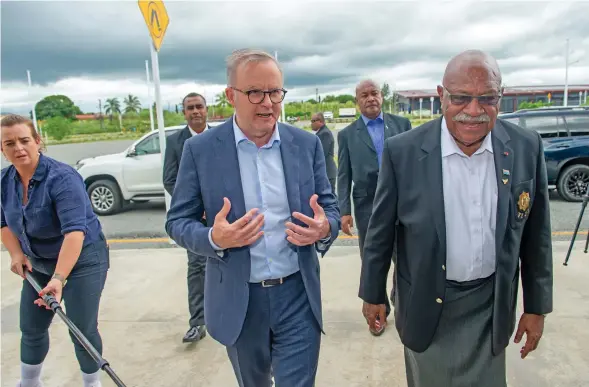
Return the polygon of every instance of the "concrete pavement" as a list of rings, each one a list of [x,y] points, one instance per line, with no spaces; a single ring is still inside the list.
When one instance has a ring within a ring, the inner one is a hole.
[[[99,321],[104,343],[104,356],[127,386],[222,387],[237,386],[224,348],[209,337],[197,345],[189,346],[180,343],[187,326],[186,254],[181,248],[164,249],[114,250],[111,255],[111,269],[104,294]],[[357,298],[359,263],[357,246],[335,246],[321,262],[325,327],[317,383],[317,387],[330,386],[361,387],[374,386],[406,386],[402,347],[393,326],[380,338],[371,337],[361,314],[361,301]],[[583,367],[589,364],[589,331],[586,326],[589,315],[589,285],[589,256],[582,252],[584,242],[583,238],[576,243],[568,268],[562,265],[568,246],[567,242],[554,242],[555,294],[555,312],[547,317],[544,336],[539,348],[525,360],[518,358],[520,346],[512,344],[508,349],[508,374],[510,387],[589,386],[589,371]],[[14,386],[19,374],[19,350],[18,307],[21,279],[10,272],[5,258],[1,268],[2,310],[2,386]],[[82,386],[72,345],[65,325],[57,316],[51,328],[51,349],[46,361],[43,380],[46,387],[73,387]],[[102,379],[105,387],[114,385],[104,372]]]

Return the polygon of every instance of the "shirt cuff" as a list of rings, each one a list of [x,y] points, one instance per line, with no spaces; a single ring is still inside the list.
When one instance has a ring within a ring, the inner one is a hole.
[[[212,227],[209,229],[208,238],[212,248],[214,249],[216,253],[219,257],[223,257],[224,255],[224,250],[215,244],[212,239]]]
[[[316,248],[321,251],[325,250],[326,249],[331,237],[331,234],[327,234],[329,235],[322,239],[321,239],[316,242]]]

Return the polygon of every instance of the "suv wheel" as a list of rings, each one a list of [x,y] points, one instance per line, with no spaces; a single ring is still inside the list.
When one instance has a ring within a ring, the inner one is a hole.
[[[122,209],[123,203],[121,192],[117,184],[109,180],[100,180],[93,183],[89,186],[87,191],[91,202],[92,207],[95,213],[99,215],[113,215]]]
[[[558,180],[557,189],[560,196],[565,200],[571,202],[581,202],[588,189],[589,183],[589,166],[582,164],[577,164],[568,167],[562,172]]]

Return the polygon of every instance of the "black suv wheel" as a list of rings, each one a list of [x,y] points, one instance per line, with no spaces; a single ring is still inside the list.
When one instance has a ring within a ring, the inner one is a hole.
[[[567,167],[562,172],[558,180],[557,189],[560,196],[565,200],[571,202],[581,202],[583,197],[587,192],[589,184],[589,166],[582,164],[576,164]]]
[[[120,211],[123,207],[123,199],[119,188],[117,184],[109,180],[100,180],[93,183],[89,186],[87,191],[91,202],[92,207],[95,213],[99,215],[112,215]]]

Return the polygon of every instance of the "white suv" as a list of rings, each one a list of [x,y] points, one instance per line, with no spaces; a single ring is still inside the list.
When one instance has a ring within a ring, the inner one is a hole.
[[[123,152],[83,159],[76,162],[76,168],[84,180],[94,211],[99,215],[111,215],[120,211],[128,202],[145,202],[151,200],[160,200],[165,199],[165,192],[163,184],[163,171],[158,129],[144,135]],[[164,128],[166,137],[184,128],[185,125]]]

